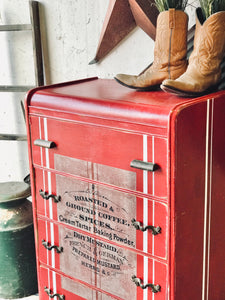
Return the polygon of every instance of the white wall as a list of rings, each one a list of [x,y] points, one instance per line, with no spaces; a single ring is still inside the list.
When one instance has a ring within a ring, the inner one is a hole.
[[[153,59],[153,51],[154,43],[140,28],[136,28],[130,35],[99,64],[87,65],[95,56],[100,34],[107,9],[109,0],[39,0],[40,6],[41,29],[46,80],[46,84],[61,82],[94,76],[102,78],[111,78],[118,73],[139,74]],[[8,33],[0,32],[0,85],[9,84],[34,85],[34,73],[32,55],[32,41],[30,32]],[[27,142],[0,141],[0,181],[21,180],[29,173],[27,147]],[[25,134],[26,130],[20,103],[25,97],[25,93],[0,93],[0,133],[14,133]],[[29,12],[29,0],[0,0],[0,24],[30,23]]]
[[[42,39],[46,80],[46,84],[61,82],[94,76],[102,78],[112,78],[116,73],[123,72],[137,74],[145,68],[152,60],[153,41],[139,28],[135,29],[128,37],[99,64],[87,65],[95,56],[101,30],[109,2],[108,0],[40,0],[40,10]],[[34,85],[34,76],[31,33],[27,32],[0,32],[0,85],[12,84],[17,85]],[[29,172],[27,148],[27,142],[0,141],[0,181],[22,180]],[[0,133],[11,133],[26,134],[26,130],[20,103],[25,97],[25,93],[6,93],[0,92]],[[0,24],[30,23],[29,12],[29,0],[0,0]]]

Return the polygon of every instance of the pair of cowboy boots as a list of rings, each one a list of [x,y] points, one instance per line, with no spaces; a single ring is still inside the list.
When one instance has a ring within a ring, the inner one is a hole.
[[[143,74],[136,76],[121,74],[116,75],[115,79],[120,83],[128,87],[140,90],[154,90],[159,87],[167,92],[182,96],[197,96],[209,92],[219,83],[221,75],[221,70],[220,65],[225,53],[225,10],[212,15],[204,21],[201,10],[199,7],[196,11],[196,25],[194,41],[194,47],[187,65],[186,53],[187,55],[187,32],[188,16],[182,11],[172,9],[160,13],[157,20],[155,48],[154,49],[154,62]]]

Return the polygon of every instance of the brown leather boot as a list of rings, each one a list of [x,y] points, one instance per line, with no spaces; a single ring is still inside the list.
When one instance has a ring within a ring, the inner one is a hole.
[[[218,12],[212,15],[204,22],[203,21],[201,9],[199,7],[196,11],[196,28],[194,40],[194,48],[189,60],[189,65],[185,73],[175,80],[166,79],[161,86],[162,89],[167,92],[182,96],[191,96],[189,97],[198,96],[213,91],[220,80],[221,74],[221,70],[220,65],[224,55],[225,49],[225,11]]]
[[[175,79],[186,71],[187,64],[186,60],[187,46],[187,30],[188,16],[183,11],[172,9],[168,11],[161,12],[158,16],[156,30],[156,36],[154,52],[154,62],[144,73],[138,76],[135,76],[123,74],[117,74],[115,78],[121,84],[131,88],[142,90],[151,90],[159,87],[163,80],[167,78]]]

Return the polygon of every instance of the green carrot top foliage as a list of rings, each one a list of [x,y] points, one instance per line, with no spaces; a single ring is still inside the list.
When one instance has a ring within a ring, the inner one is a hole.
[[[206,20],[209,16],[217,12],[221,11],[225,11],[225,0],[200,0],[200,3],[204,19]]]
[[[159,12],[166,11],[164,10],[169,10],[171,8],[175,8],[175,9],[184,11],[186,7],[187,3],[188,0],[155,0],[156,7],[158,8]]]
[[[217,12],[221,11],[225,11],[225,0],[199,0],[203,15],[203,17],[205,20],[211,15]],[[155,0],[155,4],[159,11],[160,12],[168,10],[171,8],[175,8],[175,9],[184,11],[187,5],[188,0]]]

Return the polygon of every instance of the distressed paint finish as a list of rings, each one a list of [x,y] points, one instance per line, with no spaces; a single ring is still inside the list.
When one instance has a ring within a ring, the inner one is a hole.
[[[223,153],[225,144],[224,131],[225,93],[221,92],[196,99],[184,99],[175,97],[162,92],[133,92],[111,80],[93,79],[71,82],[38,89],[31,92],[27,99],[27,117],[30,136],[29,145],[34,201],[35,228],[39,232],[36,241],[39,265],[40,294],[44,297],[43,286],[47,286],[55,292],[66,295],[72,295],[73,299],[106,299],[131,300],[131,294],[135,300],[188,300],[197,298],[204,300],[220,300],[224,293],[223,281],[225,268],[221,250],[225,247],[222,237],[224,224],[223,212],[224,204],[224,157]],[[155,163],[158,167],[154,173],[130,167],[130,162],[134,159]],[[130,222],[133,217],[143,226],[152,225],[161,227],[161,232],[154,236],[149,229],[143,232],[134,228]],[[153,293],[151,288],[142,289],[131,281],[133,275],[138,276],[143,284],[151,283],[162,287],[158,293]],[[55,141],[56,147],[51,149],[35,146],[34,141],[41,138]],[[50,198],[46,202],[39,194],[40,189],[50,194],[61,196],[61,202],[56,203]],[[53,245],[63,247],[65,252],[47,251],[42,244],[42,239]],[[114,277],[111,269],[117,265],[118,271]],[[113,238],[117,229],[120,240]],[[112,249],[116,250],[114,256],[109,254]],[[88,288],[85,293],[83,287]]]

